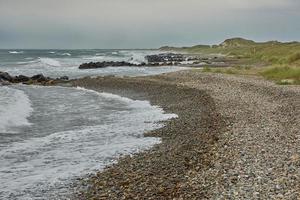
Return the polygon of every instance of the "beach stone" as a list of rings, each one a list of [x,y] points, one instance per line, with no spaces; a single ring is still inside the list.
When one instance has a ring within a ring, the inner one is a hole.
[[[162,143],[145,152],[129,157],[121,158],[118,162],[93,176],[79,189],[79,199],[125,199],[130,195],[134,199],[298,199],[300,194],[300,170],[300,142],[299,138],[300,112],[299,106],[300,90],[299,86],[283,86],[255,77],[208,73],[195,70],[186,70],[167,74],[148,77],[122,78],[95,78],[77,80],[73,85],[108,92],[118,92],[122,95],[130,98],[137,97],[149,100],[151,104],[160,106],[167,112],[176,113],[178,117],[167,122],[165,127],[145,134],[145,136],[162,137]]]

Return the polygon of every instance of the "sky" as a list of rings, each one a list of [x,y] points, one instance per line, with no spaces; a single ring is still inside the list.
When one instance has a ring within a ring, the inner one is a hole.
[[[173,46],[190,46],[200,44],[217,44],[228,38],[235,37],[242,37],[258,41],[274,40],[287,41],[300,41],[300,0],[0,0],[0,48],[36,48],[40,49],[61,48],[77,49],[100,48],[155,48],[166,45]]]

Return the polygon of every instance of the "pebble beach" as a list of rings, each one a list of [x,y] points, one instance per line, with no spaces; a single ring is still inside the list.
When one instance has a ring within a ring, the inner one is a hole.
[[[75,199],[300,199],[300,193],[300,101],[300,86],[280,86],[256,77],[251,77],[204,73],[199,70],[186,70],[166,74],[146,77],[124,78],[111,77],[85,78],[72,81],[73,86],[78,86],[102,92],[109,92],[140,100],[149,100],[151,104],[162,107],[166,112],[178,114],[178,118],[172,119],[166,122],[163,128],[144,134],[148,136],[160,137],[163,141],[150,150],[131,156],[126,156],[119,159],[118,163],[107,168],[82,180],[75,192]]]

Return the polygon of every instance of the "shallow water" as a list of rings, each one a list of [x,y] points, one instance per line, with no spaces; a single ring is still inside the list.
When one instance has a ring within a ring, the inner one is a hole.
[[[68,188],[74,179],[100,169],[113,162],[122,154],[129,154],[146,149],[160,142],[159,138],[143,137],[144,132],[156,129],[162,126],[158,121],[164,120],[177,116],[172,114],[165,114],[162,109],[151,105],[146,101],[137,101],[106,93],[99,93],[81,88],[45,87],[17,85],[13,86],[0,86],[0,199],[59,199],[69,194]],[[67,75],[71,78],[77,78],[87,76],[109,75],[128,76],[141,76],[157,74],[184,69],[179,67],[110,67],[102,69],[79,70],[78,66],[84,62],[99,61],[125,61],[137,64],[145,61],[143,56],[157,52],[151,51],[103,50],[0,50],[0,71],[6,71],[13,75],[21,74],[30,76],[40,73],[54,78]]]
[[[14,108],[7,111],[12,113],[7,121],[6,116],[1,116],[0,139],[0,199],[55,199],[57,194],[63,195],[68,193],[68,184],[77,177],[102,168],[106,165],[113,162],[120,154],[130,154],[150,147],[160,142],[159,138],[143,137],[143,133],[163,126],[156,122],[177,116],[172,114],[165,114],[161,108],[151,106],[148,101],[137,101],[106,93],[99,93],[81,88],[46,87],[30,86],[16,86],[12,87],[0,87],[1,97],[7,95],[10,100],[15,99],[6,105],[0,103],[0,109],[4,110],[10,106]],[[10,123],[16,121],[22,123]]]

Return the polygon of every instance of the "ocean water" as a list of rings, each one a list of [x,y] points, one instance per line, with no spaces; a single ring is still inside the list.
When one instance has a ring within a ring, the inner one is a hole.
[[[82,88],[49,87],[37,86],[14,85],[12,86],[0,86],[0,199],[63,199],[70,194],[69,185],[77,178],[103,168],[107,165],[113,163],[121,155],[130,154],[147,149],[160,142],[160,138],[143,137],[143,133],[164,126],[160,122],[177,116],[173,114],[166,114],[161,108],[152,105],[147,101],[138,101],[107,93],[100,93]],[[8,51],[0,50],[0,71],[6,71],[12,74],[18,74],[31,75],[41,73],[53,77],[66,75],[74,78],[88,75],[92,76],[112,74],[123,76],[133,76],[157,74],[170,71],[180,70],[182,68],[145,68],[129,67],[93,70],[77,70],[78,65],[85,61],[112,60],[124,60],[134,62],[144,62],[144,55],[150,53],[146,51],[80,50],[74,51],[58,50],[14,50]]]
[[[0,71],[5,71],[13,75],[17,75],[21,74],[29,76],[41,73],[54,78],[66,75],[72,78],[76,78],[86,76],[108,75],[127,76],[137,76],[152,75],[180,70],[185,68],[180,67],[168,66],[156,68],[154,67],[111,67],[100,69],[88,69],[82,70],[78,69],[79,65],[86,62],[109,61],[125,61],[137,64],[142,62],[146,62],[145,55],[159,53],[158,51],[144,50],[0,50]]]

